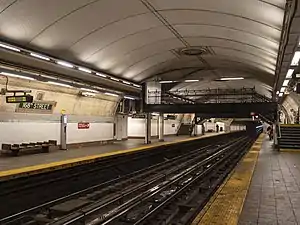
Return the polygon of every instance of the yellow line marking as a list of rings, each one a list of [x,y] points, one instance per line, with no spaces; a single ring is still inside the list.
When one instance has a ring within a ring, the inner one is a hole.
[[[281,127],[300,127],[300,124],[280,124]]]
[[[251,181],[256,163],[258,158],[262,143],[263,142],[264,134],[261,134],[257,140],[253,145],[250,150],[243,158],[241,161],[230,175],[219,188],[206,205],[203,209],[197,216],[192,223],[192,225],[234,225],[238,224],[238,220],[242,210]]]
[[[87,164],[95,161],[101,158],[106,157],[114,156],[138,151],[147,150],[157,147],[162,146],[167,146],[179,143],[187,142],[193,140],[205,138],[215,136],[222,134],[221,132],[217,134],[205,135],[206,136],[187,138],[188,139],[167,142],[151,144],[151,145],[144,146],[130,149],[114,151],[106,153],[76,158],[60,161],[45,164],[41,164],[32,166],[25,167],[9,170],[4,171],[0,171],[0,180],[5,179],[9,179],[28,175],[37,174],[42,172],[56,170],[64,168],[72,167],[78,165]]]

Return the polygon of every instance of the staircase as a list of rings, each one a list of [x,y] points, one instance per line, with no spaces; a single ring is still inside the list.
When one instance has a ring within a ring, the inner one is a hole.
[[[278,140],[279,148],[282,149],[299,149],[300,152],[300,125],[296,125],[292,124],[290,125],[286,124],[288,125],[280,125],[279,135]]]
[[[185,124],[183,122],[177,132],[177,135],[190,135],[191,124]]]

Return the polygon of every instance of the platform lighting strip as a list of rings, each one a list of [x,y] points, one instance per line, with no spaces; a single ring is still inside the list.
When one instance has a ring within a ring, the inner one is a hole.
[[[65,67],[79,70],[80,71],[92,74],[93,73],[101,77],[106,78],[112,80],[116,82],[119,82],[126,85],[133,86],[137,88],[141,88],[141,85],[135,84],[134,83],[115,78],[111,76],[106,75],[102,73],[97,72],[90,69],[79,66],[77,66],[69,62],[64,61],[50,57],[44,55],[39,53],[34,52],[8,44],[2,42],[2,44],[0,41],[0,48],[17,52],[24,55],[28,55],[32,57],[47,61]]]
[[[36,80],[34,78],[20,75],[7,72],[1,72],[0,74],[6,76],[18,78],[29,80]]]

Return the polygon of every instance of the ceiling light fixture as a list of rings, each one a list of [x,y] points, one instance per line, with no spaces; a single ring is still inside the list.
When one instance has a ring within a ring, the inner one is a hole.
[[[83,71],[81,72],[92,73],[92,71],[86,68],[80,67],[78,67],[78,70]]]
[[[95,74],[101,77],[106,78],[107,76],[101,73],[97,73]]]
[[[125,84],[131,85],[130,84],[130,82],[125,81],[121,81]]]
[[[288,84],[290,80],[284,80],[282,87],[283,86],[284,87],[288,86]]]
[[[115,97],[119,97],[117,96],[119,95],[111,93],[107,92],[106,92],[103,94]]]
[[[159,83],[163,84],[166,83],[173,83],[175,81],[160,81]]]
[[[280,90],[280,92],[285,92],[286,88],[284,87],[283,86]]]
[[[51,59],[45,56],[34,53],[30,53],[30,55],[36,58],[42,59],[47,61],[51,61],[49,60]]]
[[[80,88],[81,90],[95,93],[99,93],[99,91],[91,89],[85,88]]]
[[[36,80],[34,78],[20,75],[7,72],[1,72],[2,75],[13,77],[18,78],[30,80]]]
[[[245,78],[241,77],[230,77],[226,78],[220,78],[220,80],[225,81],[238,80],[242,80]]]
[[[278,96],[279,92],[279,91],[277,91],[276,93]]]
[[[115,81],[119,82],[120,80],[116,78],[110,77],[110,79]]]
[[[132,85],[138,88],[140,88],[142,86],[135,84]]]
[[[300,58],[300,51],[296,51],[294,54],[294,56],[291,63],[291,66],[298,66],[298,65]]]
[[[279,97],[282,97],[283,95],[283,93],[279,93]]]
[[[189,82],[198,82],[200,81],[196,79],[194,80],[187,80],[183,81],[188,83]]]
[[[61,83],[50,81],[46,82],[49,84],[65,87],[67,87],[71,88],[73,86],[66,84]]]
[[[124,99],[135,100],[135,98],[127,96],[124,96]]]
[[[286,78],[292,78],[292,77],[294,70],[295,69],[290,69],[287,71]]]
[[[62,66],[70,68],[75,68],[73,67],[75,66],[70,63],[62,61],[57,61],[57,65],[58,64]]]
[[[18,52],[22,51],[21,50],[17,48],[13,47],[12,46],[1,43],[0,42],[0,47],[11,50]]]
[[[94,97],[96,94],[95,93],[87,92],[82,92],[81,95],[88,97]]]

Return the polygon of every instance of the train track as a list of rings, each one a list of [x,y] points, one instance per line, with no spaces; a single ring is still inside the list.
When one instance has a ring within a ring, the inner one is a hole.
[[[235,165],[248,148],[252,142],[246,135],[238,138],[230,139],[226,142],[210,145],[200,148],[195,149],[186,153],[134,172],[71,194],[63,197],[9,216],[0,220],[0,224],[10,225],[25,224],[31,225],[38,224],[60,225],[75,224],[87,224],[91,225],[102,224],[153,224],[157,225],[162,224],[187,224],[198,210],[203,206],[210,196]]]

